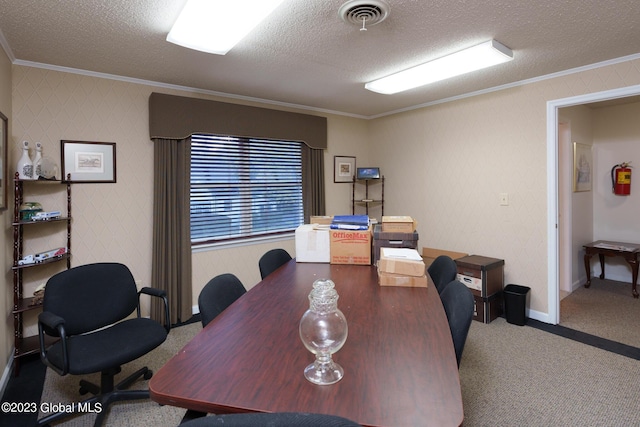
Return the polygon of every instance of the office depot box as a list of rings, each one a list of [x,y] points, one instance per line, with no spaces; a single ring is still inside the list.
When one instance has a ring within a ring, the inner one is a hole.
[[[382,272],[417,277],[425,276],[425,266],[419,253],[415,249],[399,248],[386,248],[384,247],[380,249],[380,259],[377,264],[379,272]]]
[[[408,233],[402,232],[386,232],[382,230],[382,224],[375,224],[373,230],[373,263],[375,264],[380,258],[380,248],[384,247],[395,248],[405,248],[416,249],[418,244],[418,233],[414,231]]]
[[[329,229],[330,243],[330,264],[344,264],[371,265],[372,229],[370,226],[368,230],[355,230]]]
[[[467,285],[475,295],[482,297],[489,297],[503,290],[503,272],[504,260],[476,255],[470,255],[455,260],[457,267],[457,280]]]
[[[322,227],[315,224],[305,224],[298,227],[295,232],[296,261],[301,262],[330,263],[330,243],[329,230],[327,226]]]
[[[501,291],[488,297],[482,297],[474,294],[474,313],[473,320],[488,324],[502,314],[502,306],[503,296]]]
[[[416,223],[411,216],[382,216],[382,232],[391,232],[410,233],[416,230]]]
[[[423,247],[422,253],[423,260],[428,269],[431,264],[438,256],[443,255],[449,256],[453,260],[464,257],[468,255],[467,253],[457,252],[427,247]]]
[[[311,224],[330,225],[333,219],[333,216],[310,216],[310,220],[309,223]]]
[[[428,280],[425,274],[419,277],[402,275],[398,274],[388,273],[378,270],[379,285],[382,286],[414,287],[428,287]]]

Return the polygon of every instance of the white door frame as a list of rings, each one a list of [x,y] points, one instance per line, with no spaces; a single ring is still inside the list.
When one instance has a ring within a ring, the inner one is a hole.
[[[559,223],[558,204],[559,185],[558,178],[559,171],[558,158],[558,109],[588,103],[620,98],[631,96],[640,95],[640,85],[639,85],[554,100],[547,101],[547,202],[548,208],[547,212],[548,272],[548,312],[547,319],[542,321],[552,324],[558,324],[560,320],[559,275],[559,227],[570,227],[570,218],[564,215],[562,224]],[[563,165],[568,168],[572,165]]]

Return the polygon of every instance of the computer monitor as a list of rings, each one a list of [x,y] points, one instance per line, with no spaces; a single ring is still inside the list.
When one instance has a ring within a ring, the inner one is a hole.
[[[373,179],[379,179],[380,177],[380,171],[379,167],[369,167],[365,168],[357,168],[356,177],[356,178],[360,180]]]

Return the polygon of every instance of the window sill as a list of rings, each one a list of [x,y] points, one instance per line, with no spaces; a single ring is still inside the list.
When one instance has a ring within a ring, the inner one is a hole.
[[[237,247],[248,246],[272,242],[291,240],[295,238],[295,232],[289,232],[291,233],[280,234],[272,236],[258,237],[235,240],[228,242],[197,244],[192,245],[192,253],[206,252],[207,251],[227,249]]]

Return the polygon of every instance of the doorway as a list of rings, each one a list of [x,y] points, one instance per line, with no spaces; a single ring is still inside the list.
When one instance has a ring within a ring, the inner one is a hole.
[[[572,169],[572,156],[562,154],[561,150],[566,148],[560,141],[566,129],[559,123],[559,109],[583,104],[617,99],[640,95],[640,85],[555,100],[547,102],[547,195],[548,207],[547,216],[548,268],[548,317],[545,323],[558,324],[560,320],[560,284],[566,280],[567,276],[566,265],[565,261],[571,257],[571,225],[570,204],[566,194],[566,188],[560,184],[560,174]]]

